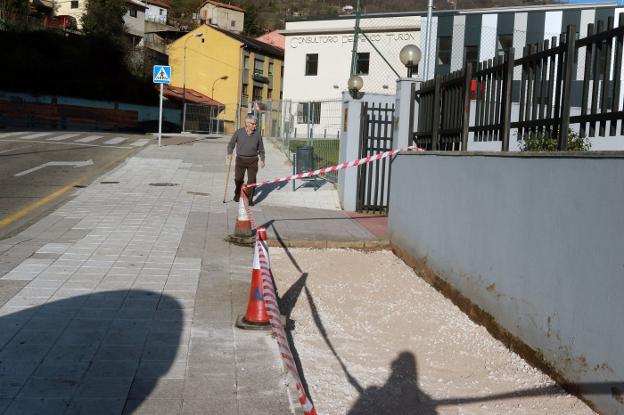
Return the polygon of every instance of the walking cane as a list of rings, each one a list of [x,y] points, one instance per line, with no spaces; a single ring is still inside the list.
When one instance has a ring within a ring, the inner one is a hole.
[[[230,173],[233,155],[232,154],[229,158],[228,168],[226,178],[224,194],[223,203],[226,203],[226,197],[229,180]]]

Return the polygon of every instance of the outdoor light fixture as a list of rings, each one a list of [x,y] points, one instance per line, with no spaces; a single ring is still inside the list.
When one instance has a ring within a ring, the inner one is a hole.
[[[213,82],[211,92],[211,99],[213,99],[215,86],[216,82],[220,80],[227,80],[228,78],[228,76],[226,75],[219,78],[218,78]]]
[[[359,97],[359,91],[362,89],[363,85],[363,80],[360,76],[356,75],[353,75],[349,78],[348,83],[348,89],[352,96],[352,97],[357,98]]]
[[[422,55],[419,47],[412,44],[410,44],[403,47],[400,52],[399,57],[404,66],[406,66],[407,70],[407,76],[411,78],[412,77],[413,69],[419,64]]]

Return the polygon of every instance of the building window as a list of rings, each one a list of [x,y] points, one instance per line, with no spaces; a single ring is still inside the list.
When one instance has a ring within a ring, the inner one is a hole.
[[[264,67],[263,69],[264,63],[263,61],[259,59],[255,59],[254,62],[254,73],[259,74],[263,74],[264,72]]]
[[[235,27],[236,25],[236,24],[235,20],[232,20],[231,23],[231,27]]]
[[[211,25],[213,24],[213,19],[211,18],[208,19],[208,24]]]
[[[472,64],[473,72],[476,68],[478,63],[478,46],[465,46],[464,61],[464,66],[467,66],[468,63]]]
[[[249,69],[249,65],[250,57],[248,56],[244,56],[244,60],[243,65],[244,69]]]
[[[365,75],[369,74],[370,53],[366,52],[367,53],[357,53],[357,74],[361,75]]]
[[[73,9],[79,8],[79,2],[78,0],[74,0],[72,1],[71,2],[70,7]]]
[[[137,9],[133,8],[130,8],[129,11],[129,15],[132,17],[136,18],[137,16]]]
[[[272,95],[273,91],[272,89],[268,89],[267,94],[267,99],[271,100],[272,99]]]
[[[451,65],[452,47],[452,36],[439,36],[437,40],[437,65]]]
[[[281,65],[280,72],[280,78],[283,79],[284,75],[284,67],[285,66]]]
[[[262,95],[263,89],[263,87],[259,86],[254,86],[253,89],[253,100],[257,101],[261,101],[263,99]]]
[[[308,103],[306,102],[304,103],[298,103],[297,108],[297,123],[302,124],[309,124],[307,123],[316,124],[320,124],[321,102],[312,102]]]
[[[242,87],[242,96],[248,96],[248,86],[247,84],[243,84]]]
[[[513,35],[511,34],[499,34],[497,37],[497,56],[504,56],[506,52],[510,50],[513,46]]]
[[[269,62],[268,69],[268,74],[271,75],[273,74],[274,63],[273,62]]]
[[[305,73],[306,76],[316,76],[318,71],[318,54],[306,54],[306,58]]]

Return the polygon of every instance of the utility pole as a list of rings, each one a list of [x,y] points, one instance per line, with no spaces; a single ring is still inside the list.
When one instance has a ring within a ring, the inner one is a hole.
[[[431,49],[430,46],[431,38],[432,18],[433,0],[428,0],[427,17],[427,29],[426,33],[424,63],[423,80],[428,80],[428,73],[430,58],[430,53]]]
[[[356,5],[356,18],[354,32],[354,37],[353,44],[351,65],[350,76],[357,74],[357,57],[358,43],[360,31],[360,14],[361,16],[360,7],[360,0],[357,0]]]

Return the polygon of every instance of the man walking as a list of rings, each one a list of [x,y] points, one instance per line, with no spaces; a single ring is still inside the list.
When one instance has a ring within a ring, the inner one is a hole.
[[[245,127],[237,130],[233,135],[227,147],[227,163],[231,162],[231,158],[235,146],[236,152],[235,175],[234,179],[235,183],[235,192],[233,200],[238,203],[242,186],[244,181],[245,171],[247,171],[247,184],[256,183],[256,177],[258,169],[258,159],[260,159],[260,167],[265,168],[265,154],[262,137],[257,129],[257,118],[252,115],[248,115],[245,120]],[[255,188],[246,189],[250,205],[254,206],[253,197]]]

